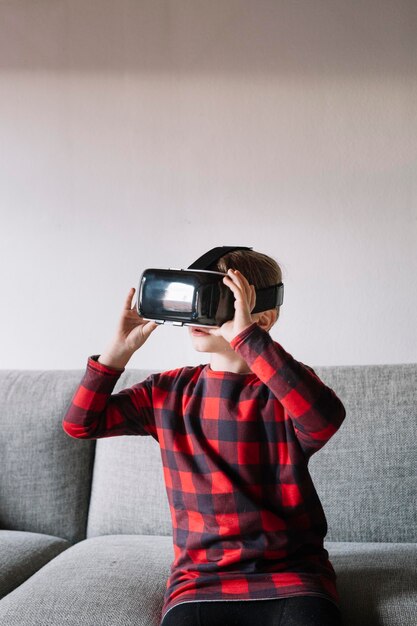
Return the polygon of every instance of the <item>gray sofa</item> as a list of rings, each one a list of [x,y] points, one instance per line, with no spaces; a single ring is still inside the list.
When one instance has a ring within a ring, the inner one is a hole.
[[[158,626],[169,566],[173,557],[169,508],[165,491],[158,443],[151,437],[128,436],[91,440],[76,440],[63,432],[62,419],[85,369],[48,371],[0,369],[0,626]],[[347,410],[345,422],[325,447],[310,459],[310,469],[325,511],[329,527],[325,545],[336,572],[344,622],[348,626],[417,626],[417,364],[313,367],[322,380],[337,392]],[[128,387],[145,378],[152,371],[127,369],[120,377],[114,391]]]

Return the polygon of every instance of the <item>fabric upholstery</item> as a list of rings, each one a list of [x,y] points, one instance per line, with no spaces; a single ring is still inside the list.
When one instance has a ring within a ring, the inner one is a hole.
[[[417,422],[417,363],[388,365],[313,367],[320,378],[334,390],[344,403],[347,413],[346,418],[340,429],[322,450],[312,457],[308,466],[325,511],[329,526],[327,541],[383,542],[417,542],[417,439],[415,435]]]
[[[341,601],[341,608],[344,626],[416,626],[417,618],[417,543],[383,543],[327,542],[326,546],[338,578],[338,585]]]
[[[75,543],[85,537],[95,441],[73,441],[62,429],[62,417],[79,382],[80,372],[76,370],[69,371],[1,370],[0,379],[0,528],[46,534],[63,538]]]
[[[117,437],[98,439],[96,443],[96,454],[87,530],[87,537],[109,534],[143,534],[172,535],[168,501],[163,479],[162,463],[158,444],[152,437],[130,436]]]
[[[126,626],[158,626],[165,582],[173,555],[171,538],[166,536],[109,535],[85,540],[58,555],[0,602],[0,623],[9,626]],[[414,626],[417,613],[417,546],[412,544],[325,542],[338,578],[344,626]]]
[[[173,554],[171,537],[158,537],[135,535],[110,535],[81,541],[56,557],[0,602],[0,624],[11,626],[158,626],[165,584]]]
[[[171,535],[172,531],[170,513],[163,477],[162,461],[159,446],[151,436],[121,436],[96,440],[96,449],[86,536],[91,537],[106,534],[142,534]],[[156,370],[126,370],[120,377],[114,388],[115,393],[144,379]]]
[[[45,564],[71,545],[68,541],[55,537],[42,534],[18,531],[0,530],[0,598],[1,598],[17,587]]]

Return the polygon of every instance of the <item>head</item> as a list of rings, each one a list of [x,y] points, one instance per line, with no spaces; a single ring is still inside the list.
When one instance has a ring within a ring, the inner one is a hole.
[[[245,276],[249,283],[257,289],[270,286],[282,282],[282,272],[280,267],[274,259],[262,253],[251,250],[236,250],[228,253],[219,259],[210,269],[226,273],[228,269],[237,269]],[[252,314],[252,321],[257,323],[261,328],[267,331],[276,323],[279,317],[280,307]],[[221,348],[220,344],[224,343],[223,349],[227,350],[231,348],[224,338],[212,336],[209,340],[216,340],[216,344],[215,348]],[[214,352],[216,350],[210,349],[208,343],[205,350],[201,342],[195,342],[194,347],[200,351]]]

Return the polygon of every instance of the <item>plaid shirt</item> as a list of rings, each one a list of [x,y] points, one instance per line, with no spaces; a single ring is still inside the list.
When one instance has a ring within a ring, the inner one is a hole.
[[[322,596],[339,605],[335,573],[322,542],[328,530],[325,515],[308,470],[308,459],[331,438],[345,418],[345,408],[336,394],[319,379],[312,368],[296,360],[254,322],[232,340],[231,346],[247,363],[251,370],[248,374],[212,370],[209,364],[184,367],[151,375],[133,386],[112,395],[113,388],[124,369],[111,368],[98,362],[99,355],[89,356],[86,371],[63,421],[63,428],[68,435],[83,439],[128,435],[150,435],[159,442],[167,494],[172,517],[174,557],[166,587],[161,618],[177,603],[204,600],[268,599],[300,595]]]

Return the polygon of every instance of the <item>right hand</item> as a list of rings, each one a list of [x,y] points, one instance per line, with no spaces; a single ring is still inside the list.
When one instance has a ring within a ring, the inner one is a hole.
[[[145,320],[137,313],[136,303],[131,306],[133,297],[135,292],[135,288],[131,287],[126,298],[115,336],[114,335],[113,346],[118,348],[118,350],[132,353],[139,349],[145,342],[158,325],[158,324],[152,321]]]

